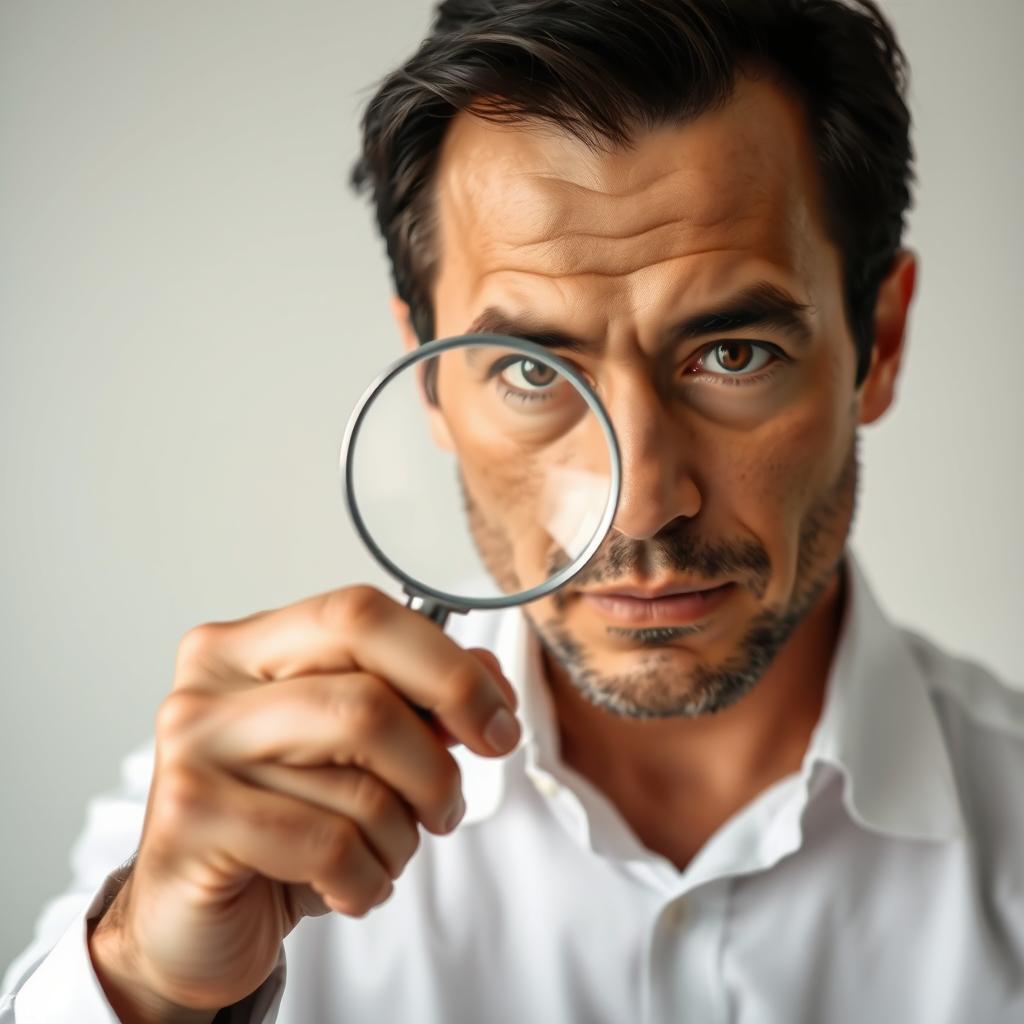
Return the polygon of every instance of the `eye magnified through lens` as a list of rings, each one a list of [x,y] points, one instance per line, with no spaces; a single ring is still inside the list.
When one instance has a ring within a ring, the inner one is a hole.
[[[615,517],[620,485],[620,458],[613,428],[598,398],[579,372],[533,343],[495,335],[468,335],[428,343],[395,363],[366,391],[351,417],[340,457],[346,500],[356,528],[378,562],[400,582],[413,604],[442,624],[449,612],[521,604],[552,592],[573,577],[596,551]]]

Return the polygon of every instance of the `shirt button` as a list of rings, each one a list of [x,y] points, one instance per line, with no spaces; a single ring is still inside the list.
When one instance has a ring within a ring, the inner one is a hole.
[[[665,917],[667,925],[677,929],[684,925],[688,916],[688,907],[685,899],[680,898],[668,906],[665,912]]]
[[[544,796],[550,798],[557,796],[560,791],[560,787],[556,780],[549,775],[539,772],[531,772],[530,776],[536,789]]]

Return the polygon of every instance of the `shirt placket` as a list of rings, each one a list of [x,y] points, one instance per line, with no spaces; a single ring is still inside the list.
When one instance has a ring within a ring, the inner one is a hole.
[[[644,1024],[724,1024],[727,1018],[727,1002],[720,971],[721,951],[727,912],[727,883],[723,881],[688,893],[675,895],[661,906],[648,933],[641,993],[641,1018]]]

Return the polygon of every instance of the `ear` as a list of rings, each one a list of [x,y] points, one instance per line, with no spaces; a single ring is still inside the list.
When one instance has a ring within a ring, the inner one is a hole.
[[[436,445],[443,450],[454,451],[454,444],[448,426],[440,409],[429,401],[421,385],[419,389],[420,398],[426,410],[432,438]],[[410,352],[419,347],[420,343],[415,330],[412,325],[409,307],[405,301],[393,295],[390,300],[390,306],[404,349]]]
[[[412,324],[409,305],[395,294],[390,297],[390,308],[397,327],[403,347],[407,351],[411,351],[417,347],[419,343],[418,338]]]
[[[909,250],[899,250],[892,267],[880,287],[875,309],[874,326],[875,332],[869,368],[860,386],[858,423],[865,425],[875,422],[888,410],[894,400],[897,381],[906,344],[906,332],[910,306],[914,295],[918,265],[915,254]]]

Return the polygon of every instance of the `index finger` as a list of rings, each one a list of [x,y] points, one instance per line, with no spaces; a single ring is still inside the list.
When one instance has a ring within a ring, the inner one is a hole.
[[[242,675],[253,680],[272,681],[320,673],[363,671],[385,679],[413,704],[430,712],[453,737],[480,755],[491,756],[508,753],[519,740],[520,729],[513,713],[516,701],[510,685],[486,660],[461,648],[426,617],[403,606],[372,587],[356,586],[330,592],[235,622],[210,624],[206,629],[208,645],[202,663],[217,662],[217,677]],[[197,679],[189,685],[204,685]]]

